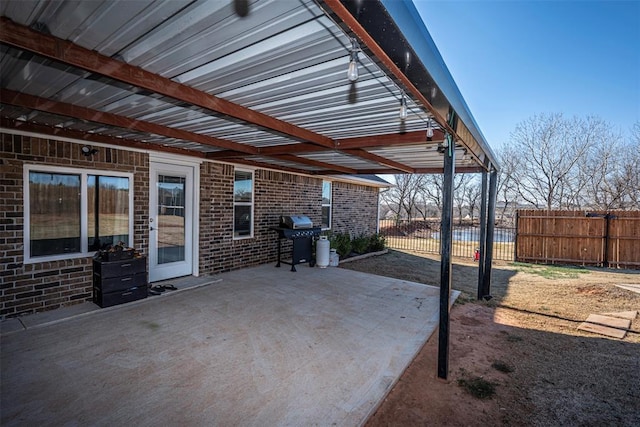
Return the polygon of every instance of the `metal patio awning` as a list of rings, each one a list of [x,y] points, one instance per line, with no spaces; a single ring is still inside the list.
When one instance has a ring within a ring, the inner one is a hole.
[[[440,173],[444,163],[438,148],[448,131],[457,149],[456,171],[475,172],[497,169],[496,158],[484,139],[412,3],[396,1],[280,0],[232,1],[148,0],[136,1],[4,0],[0,5],[1,78],[0,115],[1,127],[107,144],[178,153],[215,160],[307,174]],[[355,83],[346,79],[353,41],[357,41],[359,78]],[[399,118],[400,99],[405,95],[409,114],[404,121]],[[427,139],[427,128],[433,129],[433,137]]]

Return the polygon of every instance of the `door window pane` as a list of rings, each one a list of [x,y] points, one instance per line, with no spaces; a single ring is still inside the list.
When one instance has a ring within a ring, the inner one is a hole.
[[[186,230],[185,217],[185,192],[186,178],[183,176],[175,176],[159,175],[157,185],[158,205],[157,236],[158,234],[157,251],[157,263],[161,264],[181,261],[185,261],[185,234]]]
[[[56,173],[47,173],[30,171],[29,176],[29,218],[30,252],[31,256],[39,256],[80,252],[81,225],[80,220],[80,212],[81,184],[80,175]]]

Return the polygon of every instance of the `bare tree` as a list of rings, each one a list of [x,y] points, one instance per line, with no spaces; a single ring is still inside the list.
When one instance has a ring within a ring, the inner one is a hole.
[[[455,210],[457,210],[458,216],[458,225],[461,225],[464,215],[465,208],[469,208],[467,203],[470,195],[474,194],[473,187],[477,187],[477,182],[474,182],[475,176],[471,174],[457,174],[454,178],[454,192],[453,197]]]
[[[433,174],[429,175],[423,175],[423,180],[418,188],[419,194],[420,205],[425,207],[426,211],[429,212],[429,206],[435,206],[437,209],[437,215],[440,216],[442,212],[442,201],[444,178],[443,174]],[[464,190],[460,190],[469,183],[473,176],[466,174],[454,174],[454,207],[458,212],[460,221],[465,202]],[[426,220],[427,215],[423,216]]]
[[[428,217],[429,206],[434,206],[436,210],[435,215],[440,217],[442,210],[442,205],[443,175],[439,174],[434,174],[432,175],[427,175],[422,182],[422,184],[419,189],[419,197],[422,205],[425,209],[424,218]]]
[[[404,218],[410,219],[416,214],[416,206],[418,202],[418,190],[424,177],[421,175],[407,174],[398,174],[394,176],[396,185],[382,194],[382,199],[386,205],[394,214],[397,220]]]
[[[481,198],[481,184],[477,178],[477,175],[467,175],[470,177],[470,181],[465,188],[464,193],[464,202],[467,206],[471,221],[473,223],[475,217],[475,213],[479,210],[479,205]]]
[[[496,207],[498,215],[497,219],[501,224],[505,223],[507,212],[512,213],[518,206],[520,199],[518,187],[518,183],[516,179],[516,171],[519,164],[518,157],[518,153],[510,146],[508,145],[501,148],[497,154],[501,166],[498,175],[496,198]]]
[[[586,183],[577,179],[579,175],[578,165],[585,160],[586,153],[593,143],[603,136],[603,130],[607,130],[607,125],[600,119],[594,117],[566,119],[560,114],[544,114],[534,116],[518,124],[511,136],[511,150],[518,155],[513,174],[518,184],[518,192],[522,199],[538,208],[543,207],[547,209],[572,207],[576,207],[577,202],[576,195],[580,194]]]
[[[625,176],[624,171],[628,156],[632,155],[630,148],[620,134],[611,133],[595,142],[589,149],[585,161],[580,164],[580,180],[585,182],[584,190],[581,195],[583,204],[592,208],[605,210],[618,209],[624,209],[625,199],[629,192],[629,184]]]
[[[635,209],[640,210],[640,126],[640,122],[636,122],[631,129],[631,136],[627,145],[628,149],[624,157],[625,161],[622,168],[622,180],[628,184],[628,193],[625,198],[625,209]]]

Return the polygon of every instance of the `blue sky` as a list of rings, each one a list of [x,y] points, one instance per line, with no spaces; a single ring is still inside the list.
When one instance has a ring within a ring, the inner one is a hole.
[[[618,1],[565,1],[413,0],[483,134],[494,150],[506,142],[518,123],[538,113],[563,113],[566,117],[594,115],[604,119],[626,136],[635,121],[640,121],[640,0]]]

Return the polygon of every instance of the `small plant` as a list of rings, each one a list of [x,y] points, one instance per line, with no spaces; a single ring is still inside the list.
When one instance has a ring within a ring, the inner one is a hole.
[[[466,378],[462,378],[458,379],[458,385],[461,387],[473,396],[480,399],[484,399],[491,398],[495,393],[495,385],[489,381],[477,376],[476,377]]]
[[[330,246],[332,249],[336,249],[336,251],[341,258],[346,258],[350,254],[352,249],[351,244],[351,239],[349,233],[333,233],[329,238],[330,242]]]
[[[513,368],[505,362],[498,360],[497,360],[493,362],[491,366],[495,369],[501,372],[505,373],[509,373],[513,372]]]
[[[370,239],[364,235],[360,235],[352,240],[351,242],[352,248],[353,251],[359,254],[363,254],[367,252],[369,248],[370,244]]]
[[[370,236],[369,241],[369,251],[374,252],[376,252],[384,250],[386,245],[386,241],[384,236],[380,234],[374,234]]]

